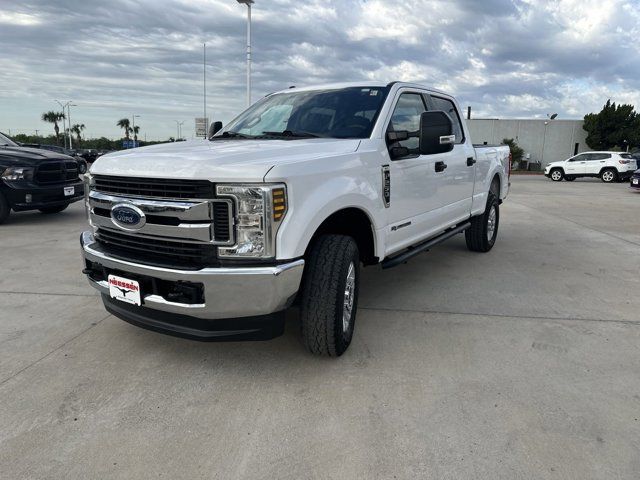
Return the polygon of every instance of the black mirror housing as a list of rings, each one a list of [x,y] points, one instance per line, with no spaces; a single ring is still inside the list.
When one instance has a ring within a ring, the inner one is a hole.
[[[216,122],[212,122],[209,128],[208,137],[210,139],[219,131],[223,128],[223,125],[221,121],[214,121]]]
[[[452,150],[455,142],[455,136],[453,136],[453,124],[451,119],[448,114],[443,111],[428,111],[421,114],[420,122],[419,143],[420,154],[427,155],[448,152]]]

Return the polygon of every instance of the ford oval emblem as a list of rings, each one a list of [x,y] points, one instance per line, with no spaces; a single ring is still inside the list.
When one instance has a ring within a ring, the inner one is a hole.
[[[134,205],[128,204],[116,204],[111,210],[111,218],[114,224],[125,230],[136,230],[142,228],[146,222],[146,218],[144,212]]]

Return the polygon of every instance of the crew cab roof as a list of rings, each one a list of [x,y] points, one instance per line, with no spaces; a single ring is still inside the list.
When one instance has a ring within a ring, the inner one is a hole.
[[[427,90],[431,92],[438,93],[451,96],[445,92],[427,86],[414,83],[396,81],[388,83],[376,81],[363,81],[359,82],[349,82],[335,83],[312,85],[299,87],[295,86],[272,93],[284,93],[294,91],[332,90],[357,87],[368,88],[382,88],[394,86],[403,87],[412,87]]]

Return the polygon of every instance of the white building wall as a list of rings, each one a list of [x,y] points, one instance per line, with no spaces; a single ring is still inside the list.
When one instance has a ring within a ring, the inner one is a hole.
[[[540,120],[508,119],[504,120],[496,119],[472,119],[467,121],[473,143],[480,144],[484,143],[493,144],[502,143],[503,139],[515,139],[518,145],[524,149],[525,157],[529,155],[529,162],[539,163],[543,166],[551,162],[565,159],[574,155],[576,144],[578,144],[578,152],[588,151],[589,149],[586,143],[587,132],[583,130],[583,120]]]

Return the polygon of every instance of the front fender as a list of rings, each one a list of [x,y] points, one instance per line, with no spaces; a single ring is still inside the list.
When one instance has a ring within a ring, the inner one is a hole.
[[[376,204],[381,201],[377,191],[368,183],[350,176],[335,176],[322,179],[312,178],[304,182],[296,181],[287,186],[289,210],[278,232],[276,246],[277,255],[279,259],[289,259],[303,256],[314,234],[323,222],[330,216],[338,211],[348,208],[357,208],[364,212],[370,220],[374,237],[374,251],[379,255],[382,239],[382,230],[378,231],[381,220],[376,213],[381,208]]]

